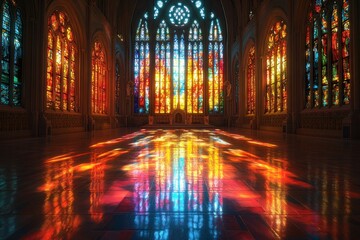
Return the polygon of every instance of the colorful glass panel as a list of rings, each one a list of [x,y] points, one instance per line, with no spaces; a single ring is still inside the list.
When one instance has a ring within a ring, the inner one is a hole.
[[[92,96],[91,94],[92,104],[92,113],[99,114],[107,114],[106,95],[106,88],[107,82],[106,80],[107,74],[105,56],[103,45],[99,42],[95,42],[92,51],[92,79],[91,90]]]
[[[332,35],[332,88],[332,104],[334,105],[338,105],[339,103],[339,89],[339,72],[338,74],[339,68],[339,39],[338,34],[339,28],[338,7],[336,1],[333,6],[331,19]]]
[[[48,109],[59,110],[76,111],[76,81],[77,81],[76,77],[77,51],[76,43],[75,43],[70,23],[65,13],[56,11],[49,17],[48,24],[47,64],[46,85],[46,91],[47,107]]]
[[[135,59],[134,68],[134,112],[140,114],[145,114],[149,113],[150,103],[149,97],[150,87],[150,62],[149,35],[148,24],[145,18],[139,21],[139,23],[136,34],[135,52],[134,61]]]
[[[186,25],[189,21],[190,15],[190,11],[188,7],[179,2],[175,5],[171,6],[169,12],[169,18],[171,23],[175,26],[177,26],[177,27]]]
[[[247,71],[247,79],[246,83],[247,87],[247,114],[255,114],[255,92],[256,94],[255,87],[255,48],[253,45],[249,50],[248,54]]]
[[[305,108],[311,108],[312,104],[311,106],[311,50],[312,52],[311,43],[311,34],[310,25],[308,25],[306,29],[306,43],[305,62],[306,66],[305,67]],[[310,13],[309,19],[311,22],[312,17],[312,13]]]
[[[20,106],[21,102],[21,82],[22,75],[21,77],[22,63],[22,23],[21,14],[20,10],[17,10],[16,13],[15,29],[14,40],[14,62],[13,91],[13,104],[16,106]]]
[[[173,109],[176,109],[185,110],[185,44],[184,35],[179,36],[175,33],[174,40],[173,65]]]
[[[187,77],[187,113],[203,113],[204,88],[203,77],[203,53],[202,32],[200,27],[197,21],[195,21],[190,29],[189,34],[188,52],[187,59],[188,64]]]
[[[216,114],[222,114],[224,111],[224,82],[223,78],[224,66],[223,49],[223,45],[222,41],[223,39],[221,27],[218,19],[213,19],[211,22],[209,36],[209,45],[208,49],[209,53],[209,67],[208,72],[209,94],[209,113]]]
[[[1,10],[0,8],[1,24],[1,28],[2,28],[0,41],[2,51],[0,55],[0,60],[1,64],[0,73],[1,78],[0,83],[0,104],[4,105],[21,106],[22,74],[22,35],[23,29],[21,12],[18,8],[17,10],[15,1],[4,1]]]
[[[167,18],[159,21],[159,26],[154,34],[149,34],[147,12],[139,21],[135,36],[134,53],[134,113],[141,114],[168,114],[175,110],[182,110],[190,114],[205,114],[205,100],[210,106],[209,113],[214,114],[223,114],[224,110],[224,51],[223,36],[219,20],[211,12],[210,17],[209,41],[204,42],[201,26],[205,15],[205,7],[202,0],[192,0],[186,3],[178,1],[156,0],[154,6],[153,19],[157,19],[161,16]],[[209,51],[209,61],[206,65],[211,67],[208,71],[208,82],[204,83],[204,51]],[[153,107],[150,112],[150,100],[149,96],[150,84],[150,65],[154,67],[151,77],[153,90],[152,95]],[[153,53],[150,60],[150,41]],[[209,87],[208,94],[205,93],[205,86]],[[209,99],[204,98],[209,95]]]
[[[170,41],[169,29],[166,25],[165,21],[162,21],[157,31],[157,38],[156,36],[157,41],[155,49],[155,113],[160,114],[166,113],[170,113],[171,109],[170,99],[170,85],[171,67],[170,44],[169,39]]]
[[[342,5],[337,1],[315,0],[313,11],[309,14],[315,16],[314,19],[318,19],[313,22],[309,19],[309,26],[313,27],[314,31],[314,35],[310,45],[306,42],[307,50],[312,49],[314,50],[312,61],[307,61],[306,66],[306,85],[311,87],[305,88],[306,102],[313,94],[314,104],[307,104],[306,108],[317,107],[326,107],[330,105],[334,106],[350,104],[350,76],[349,53],[350,34],[349,5],[348,0],[341,0]],[[309,75],[308,68],[311,64],[313,71],[313,76]],[[310,55],[307,51],[306,55]]]
[[[144,114],[149,113],[150,103],[149,97],[150,91],[150,64],[149,33],[148,24],[146,19],[141,19],[138,26],[136,33],[135,54],[135,58],[134,81],[135,81],[134,88],[134,113]]]
[[[342,17],[342,32],[341,37],[342,41],[342,46],[343,70],[343,96],[342,103],[345,104],[349,104],[350,102],[350,81],[351,77],[350,72],[350,53],[349,55],[350,49],[350,30],[349,9],[349,1],[347,0],[343,0]]]
[[[322,106],[325,107],[328,105],[328,94],[329,96],[328,88],[327,67],[328,51],[327,53],[328,47],[328,27],[326,19],[326,14],[324,10],[323,9],[321,16],[321,67],[321,74],[322,78],[321,83],[321,88]]]
[[[0,100],[1,104],[7,105],[10,104],[11,83],[10,80],[10,52],[11,50],[10,46],[11,38],[10,40],[11,34],[11,20],[12,22],[10,11],[10,5],[8,1],[5,1],[3,6],[2,13],[2,22],[1,45],[2,49],[1,62],[1,75]]]
[[[265,102],[265,113],[277,112],[281,112],[286,111],[287,107],[287,60],[286,53],[287,49],[286,42],[286,24],[282,21],[277,21],[272,27],[269,34],[268,39],[268,47],[266,61],[267,66],[266,69],[267,72],[266,77],[266,90],[267,92]]]

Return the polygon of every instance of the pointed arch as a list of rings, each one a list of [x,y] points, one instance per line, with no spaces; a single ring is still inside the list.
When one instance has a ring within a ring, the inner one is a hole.
[[[134,33],[133,73],[134,79],[134,114],[170,114],[176,111],[194,115],[196,120],[202,119],[200,115],[209,114],[222,115],[224,111],[224,39],[223,26],[216,14],[204,10],[208,7],[203,1],[197,0],[185,1],[172,1],[160,0],[155,2],[152,9],[136,20],[136,27]],[[146,87],[148,91],[143,91],[143,99],[140,92],[141,86]],[[141,39],[141,28],[143,33],[145,37]],[[157,119],[165,119],[164,116]]]
[[[93,114],[104,114],[108,113],[107,98],[108,78],[106,53],[104,48],[104,44],[99,40],[95,40],[92,47],[92,62],[91,67],[92,65],[91,84],[91,105]]]
[[[150,38],[147,18],[147,12],[143,18],[139,20],[135,38],[135,45],[134,74],[134,112],[140,114],[148,114],[150,107],[150,101],[149,97],[150,93],[150,47],[149,42]]]
[[[187,61],[188,65],[187,69],[188,73],[187,84],[187,113],[203,113],[204,111],[203,105],[204,97],[204,86],[203,55],[203,37],[202,30],[198,22],[195,19],[189,31],[188,44],[188,50]]]
[[[170,97],[170,92],[171,64],[170,39],[169,29],[164,19],[160,24],[157,30],[156,38],[155,55],[155,113],[159,114],[162,113],[170,113],[171,108]]]
[[[266,40],[267,48],[265,51],[266,71],[265,75],[266,83],[265,108],[265,113],[285,112],[287,108],[287,39],[287,26],[284,20],[279,19],[273,24],[268,32],[267,38]]]
[[[47,109],[69,111],[78,111],[77,103],[76,88],[78,80],[76,70],[78,63],[78,47],[75,39],[70,21],[67,15],[64,11],[55,10],[48,19],[47,44],[47,62],[46,85],[46,103]]]
[[[215,114],[220,114],[224,113],[224,50],[222,29],[220,25],[219,19],[215,18],[214,14],[211,15],[212,19],[210,24],[209,35],[209,44],[208,48],[209,56],[209,70],[208,74],[209,94],[209,112]]]

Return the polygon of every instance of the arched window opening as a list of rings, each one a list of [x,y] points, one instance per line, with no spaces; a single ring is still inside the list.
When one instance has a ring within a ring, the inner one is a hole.
[[[314,0],[312,6],[312,10],[309,14],[308,21],[308,25],[306,29],[306,45],[305,60],[306,64],[305,73],[305,108],[307,109],[346,105],[350,104],[350,65],[349,61],[350,33],[349,8],[349,0],[338,1]]]
[[[75,42],[69,20],[65,13],[56,10],[49,18],[48,22],[47,67],[46,88],[47,108],[55,110],[77,111],[76,102],[76,90],[75,90],[77,82],[76,73],[76,65],[78,60],[77,53],[77,46]]]
[[[209,50],[209,70],[208,74],[209,94],[209,112],[217,114],[224,112],[224,61],[223,51],[224,53],[223,38],[221,28],[218,19],[212,19],[210,27],[208,52]]]
[[[107,86],[107,72],[105,54],[103,45],[99,42],[97,40],[94,44],[92,51],[92,72],[91,87],[92,113],[97,114],[106,114],[107,112],[106,96],[107,90],[106,92]]]
[[[0,71],[1,80],[0,81],[0,105],[21,106],[22,90],[22,46],[23,30],[22,15],[20,9],[16,7],[16,1],[8,1],[6,0],[1,7],[1,24],[2,30],[0,34],[1,47],[2,51],[0,55],[1,66]]]
[[[159,0],[155,2],[153,15],[147,13],[139,20],[135,34],[134,55],[134,113],[139,114],[169,114],[176,110],[183,111],[189,114],[203,114],[207,111],[211,114],[224,114],[224,49],[222,28],[219,19],[212,13],[207,15],[203,1],[193,0],[187,2]],[[204,56],[208,56],[207,62],[204,63]],[[150,71],[150,66],[154,66],[154,71]],[[154,93],[150,95],[150,89]],[[148,27],[152,25],[155,29]],[[150,54],[153,50],[154,55]]]
[[[267,45],[266,56],[266,92],[265,113],[269,113],[282,112],[286,111],[287,107],[287,68],[286,64],[287,58],[286,54],[287,46],[286,37],[287,33],[286,28],[286,24],[282,21],[277,21],[272,27],[269,33]]]
[[[150,41],[147,19],[147,14],[139,21],[138,27],[136,33],[135,43],[134,76],[134,112],[140,114],[149,113],[150,105],[150,101],[149,97],[150,93],[150,54],[149,39]]]

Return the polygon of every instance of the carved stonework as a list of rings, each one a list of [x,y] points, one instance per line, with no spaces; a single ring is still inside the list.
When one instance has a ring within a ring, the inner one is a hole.
[[[250,115],[244,117],[244,121],[243,124],[250,125],[248,124],[252,124],[251,123],[255,117]]]
[[[170,116],[168,115],[157,115],[156,114],[155,119],[156,124],[170,124]]]
[[[94,120],[95,124],[95,128],[98,129],[105,129],[110,127],[110,117],[105,115],[104,116],[102,115],[93,115],[92,118]]]
[[[0,131],[14,131],[25,130],[29,130],[30,128],[29,114],[26,112],[16,112],[0,111]]]
[[[283,124],[287,117],[287,115],[285,114],[275,114],[271,115],[266,115],[262,116],[261,120],[261,124],[262,126],[277,127],[283,127]]]
[[[192,124],[204,124],[204,116],[202,115],[192,115]]]
[[[187,120],[186,116],[185,111],[181,110],[175,110],[175,112],[174,110],[172,114],[173,116],[173,123],[176,124],[184,124],[188,121]]]
[[[337,111],[336,110],[332,111],[322,111],[303,113],[300,116],[300,128],[319,129],[338,130],[342,130],[343,120],[348,116],[349,112],[350,111],[341,110]]]
[[[83,125],[83,120],[82,115],[78,114],[74,114],[56,113],[50,113],[46,112],[48,113],[44,113],[44,116],[49,123],[50,123],[52,128],[71,128],[82,127]]]

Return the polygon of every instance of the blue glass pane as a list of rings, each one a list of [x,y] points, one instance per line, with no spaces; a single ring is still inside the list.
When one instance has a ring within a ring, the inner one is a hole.
[[[13,93],[13,104],[16,106],[20,106],[21,102],[21,85],[17,84],[14,84]]]
[[[17,15],[15,25],[14,47],[14,83],[20,83],[21,81],[22,55],[22,23],[20,11],[17,11]],[[14,97],[14,101],[18,101],[16,100],[15,99],[15,95]]]
[[[8,105],[9,103],[9,85],[4,83],[1,83],[0,90],[0,100],[1,104]]]

